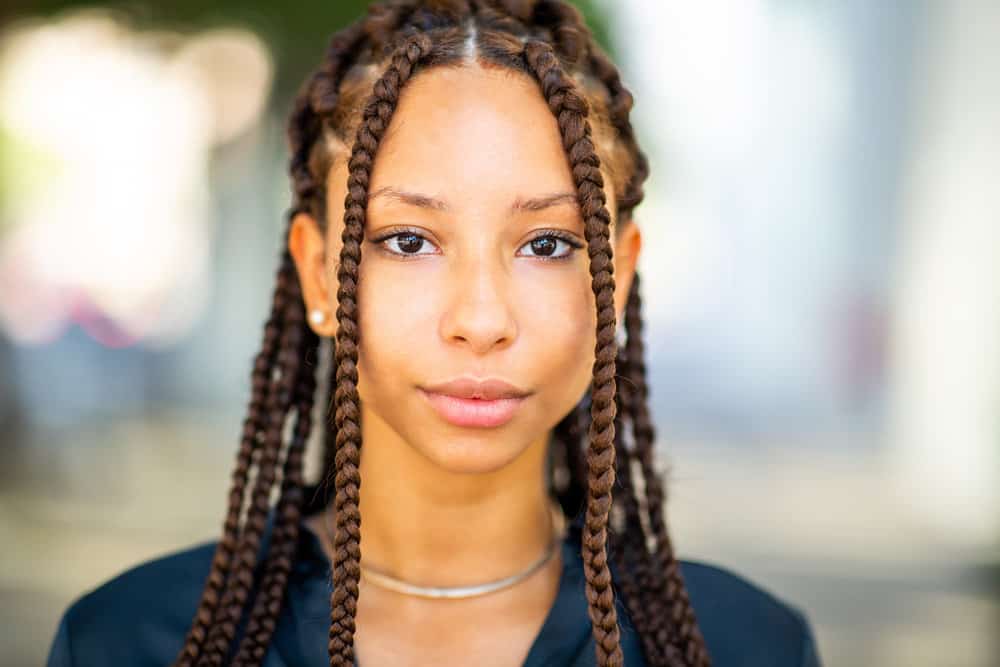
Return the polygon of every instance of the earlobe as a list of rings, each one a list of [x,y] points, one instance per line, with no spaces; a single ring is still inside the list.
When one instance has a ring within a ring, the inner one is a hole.
[[[314,219],[306,213],[298,213],[293,219],[290,227],[288,239],[288,248],[295,264],[302,289],[302,295],[310,326],[319,336],[332,336],[334,323],[329,314],[330,309],[326,275],[324,271],[325,257],[325,249],[324,238]],[[326,317],[320,318],[317,313],[323,313]]]

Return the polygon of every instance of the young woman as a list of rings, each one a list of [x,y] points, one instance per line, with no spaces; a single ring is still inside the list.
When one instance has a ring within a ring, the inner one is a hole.
[[[649,169],[628,120],[632,97],[574,9],[560,0],[405,0],[373,5],[365,18],[334,35],[325,59],[296,99],[289,126],[293,201],[270,314],[252,374],[252,389],[221,539],[138,566],[77,600],[63,616],[50,653],[49,665],[438,665],[817,666],[813,635],[803,614],[735,574],[710,565],[677,560],[664,522],[664,487],[655,469],[653,427],[647,406],[637,257],[642,243],[635,210]],[[321,407],[325,473],[316,485],[303,481],[303,457],[316,401]],[[331,392],[317,392],[317,368],[329,352]]]

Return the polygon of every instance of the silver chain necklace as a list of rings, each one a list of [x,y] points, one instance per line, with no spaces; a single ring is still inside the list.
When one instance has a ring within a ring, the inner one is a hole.
[[[368,581],[383,588],[408,595],[436,599],[459,599],[483,595],[510,587],[528,577],[549,562],[556,553],[565,533],[564,516],[553,506],[550,512],[553,528],[553,538],[543,556],[530,565],[527,569],[517,574],[487,583],[452,587],[433,587],[416,585],[403,581],[364,565],[360,565],[361,575]],[[330,517],[328,513],[324,525],[330,545],[334,544],[330,529]]]

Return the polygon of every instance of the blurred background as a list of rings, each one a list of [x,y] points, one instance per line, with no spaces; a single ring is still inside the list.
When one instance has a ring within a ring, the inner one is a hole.
[[[681,556],[728,566],[808,613],[826,665],[989,667],[1000,664],[1000,194],[1000,4],[995,2],[594,0],[580,4],[636,96],[634,122],[653,169],[638,215],[646,240],[642,259],[653,406],[670,483],[669,516]],[[0,544],[0,664],[41,665],[63,609],[80,594],[139,561],[217,536],[277,261],[288,198],[284,120],[298,85],[320,60],[329,34],[361,14],[362,1],[278,3],[259,0],[82,3],[66,0],[4,0],[0,19]]]

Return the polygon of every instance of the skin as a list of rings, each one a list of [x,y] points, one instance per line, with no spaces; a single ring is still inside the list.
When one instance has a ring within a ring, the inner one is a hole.
[[[594,358],[596,317],[582,220],[558,126],[535,82],[522,73],[472,65],[422,70],[406,86],[374,162],[358,290],[360,326],[359,373],[363,437],[360,496],[362,554],[366,565],[419,585],[454,586],[488,582],[520,572],[543,554],[554,534],[544,476],[549,432],[589,389]],[[558,554],[548,565],[514,586],[492,594],[461,600],[430,600],[398,594],[361,581],[355,645],[360,664],[521,665],[557,594],[562,564]],[[346,147],[328,174],[328,234],[305,212],[293,219],[288,241],[302,283],[306,307],[327,313],[325,324],[309,324],[320,336],[336,336],[336,287],[347,180]],[[464,375],[499,378],[532,392],[511,421],[497,428],[456,427],[440,418],[417,388]],[[642,241],[637,225],[629,223],[613,231],[616,312],[621,320]],[[571,233],[583,248],[558,240],[550,258],[548,248],[529,243],[541,232],[553,230]],[[333,525],[332,508],[307,520],[308,527],[321,536],[332,560],[326,528]],[[433,208],[378,192],[385,187],[438,199],[444,208]],[[512,205],[556,194],[570,195],[536,211]],[[373,242],[392,232],[416,232],[425,239],[422,245],[404,236]],[[615,210],[613,192],[606,186],[609,212]]]

